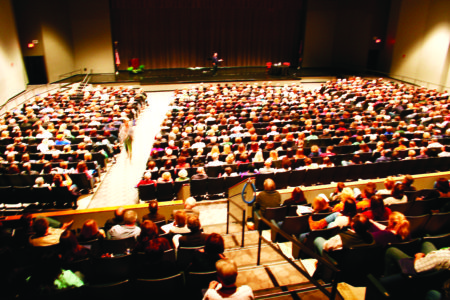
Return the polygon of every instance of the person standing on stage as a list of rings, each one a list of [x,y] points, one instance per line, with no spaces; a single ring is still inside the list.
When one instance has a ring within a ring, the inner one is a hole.
[[[214,53],[213,58],[212,56],[212,61],[213,67],[212,74],[213,76],[216,75],[218,68],[218,63],[223,61],[223,59],[218,59],[218,53]]]

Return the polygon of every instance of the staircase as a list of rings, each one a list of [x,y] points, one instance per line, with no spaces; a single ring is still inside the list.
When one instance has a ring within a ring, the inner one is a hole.
[[[261,264],[257,266],[258,246],[258,232],[255,230],[251,231],[245,230],[244,248],[240,246],[242,237],[241,228],[238,224],[230,224],[230,233],[226,234],[226,223],[203,226],[206,233],[216,232],[222,235],[225,241],[225,256],[235,261],[239,269],[239,274],[237,280],[237,285],[249,285],[253,290],[256,299],[329,299],[318,289],[312,284],[299,272],[279,254],[268,245],[263,242],[261,250]],[[290,242],[277,244],[287,256],[291,254],[291,247]],[[302,260],[304,266],[313,271],[315,267],[315,260]],[[270,238],[270,231],[265,231],[263,235]],[[328,290],[331,290],[331,286],[326,286]],[[336,299],[342,299],[339,295]],[[298,259],[296,263],[300,266]]]

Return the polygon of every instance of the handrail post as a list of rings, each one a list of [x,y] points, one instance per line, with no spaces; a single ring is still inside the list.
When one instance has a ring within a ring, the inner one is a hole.
[[[247,210],[243,209],[242,226],[242,232],[241,247],[244,247],[245,234],[246,218],[246,211]]]
[[[259,221],[258,232],[258,246],[257,261],[257,265],[260,265],[261,248],[262,240],[262,236],[261,238],[262,232],[261,225],[264,223],[260,222]]]
[[[227,199],[227,219],[226,230],[226,234],[229,234],[229,219],[230,215],[229,217],[230,205],[230,201],[231,200]]]

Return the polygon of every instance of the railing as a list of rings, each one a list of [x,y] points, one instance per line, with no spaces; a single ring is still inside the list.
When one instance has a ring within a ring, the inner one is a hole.
[[[83,73],[83,70],[82,69],[78,69],[76,70],[62,74],[58,76],[58,81],[62,81],[60,80],[70,77],[74,75],[79,75]]]
[[[242,200],[241,196],[246,183],[249,182],[254,184],[255,178],[252,177],[241,182],[228,189],[227,214],[226,234],[229,234],[230,218],[234,220],[236,223],[241,224],[241,232],[242,236],[241,241],[241,247],[244,247],[245,235],[245,228],[247,221],[249,205]],[[250,190],[246,189],[243,192],[248,194],[252,193]]]
[[[257,215],[259,222],[258,232],[259,234],[258,248],[257,261],[257,265],[260,265],[261,247],[261,242],[263,241],[267,244],[282,257],[304,276],[313,284],[326,296],[330,299],[335,299],[336,297],[338,280],[337,280],[340,270],[328,261],[319,255],[315,253],[305,245],[299,241],[295,236],[291,236],[280,229],[265,218]],[[330,292],[307,272],[300,259],[298,262],[301,266],[301,267],[293,260],[289,257],[284,254],[272,241],[266,239],[262,234],[262,225],[263,223],[267,225],[272,230],[297,246],[304,252],[311,257],[316,259],[325,267],[331,269],[333,275],[331,284],[332,288]]]

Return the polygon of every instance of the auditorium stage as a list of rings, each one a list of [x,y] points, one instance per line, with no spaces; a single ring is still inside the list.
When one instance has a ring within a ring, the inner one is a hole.
[[[280,72],[277,70],[269,70],[264,66],[250,66],[246,67],[225,67],[219,68],[217,74],[213,76],[211,68],[207,67],[182,68],[164,69],[149,69],[136,74],[132,72],[121,69],[117,75],[113,73],[91,74],[89,79],[89,83],[94,84],[119,83],[128,84],[133,83],[137,83],[141,85],[148,85],[178,83],[213,82],[253,81],[302,80],[311,77],[335,77],[360,76],[360,74],[351,74],[342,70],[324,69],[306,69],[289,68]],[[86,74],[78,74],[60,81],[63,82],[76,82],[82,80]]]

